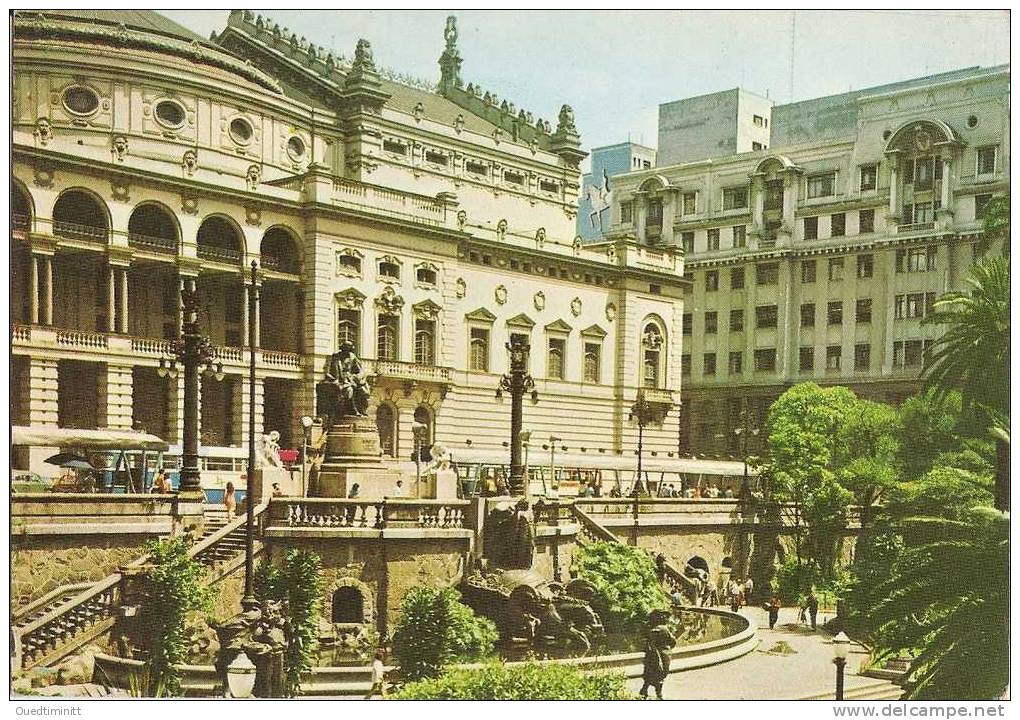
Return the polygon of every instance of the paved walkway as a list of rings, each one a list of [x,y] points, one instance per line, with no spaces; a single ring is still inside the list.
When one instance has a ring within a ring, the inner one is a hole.
[[[769,630],[766,611],[757,607],[747,607],[739,612],[758,623],[760,643],[757,650],[734,660],[722,664],[671,674],[664,685],[664,699],[715,700],[733,700],[794,699],[834,690],[835,672],[830,636],[821,630],[821,619],[829,620],[831,616],[820,616],[818,632],[797,623],[798,608],[782,608],[776,630]],[[845,681],[847,690],[874,680],[856,675],[858,668],[868,657],[861,646],[853,645],[849,653]],[[780,641],[785,641],[796,653],[787,655],[768,653]],[[628,685],[636,692],[641,688],[641,678],[628,680]]]

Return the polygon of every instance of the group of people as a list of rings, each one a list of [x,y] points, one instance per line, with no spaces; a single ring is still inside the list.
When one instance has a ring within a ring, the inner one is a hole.
[[[731,611],[736,612],[751,599],[754,589],[754,583],[752,578],[749,577],[742,582],[737,578],[731,578],[727,584],[727,595]]]
[[[677,488],[675,484],[660,484],[658,491],[658,497],[665,498],[676,498],[695,499],[708,498],[712,499],[719,498],[725,498],[729,499],[734,497],[734,491],[730,488],[720,489],[719,487],[709,484],[704,487],[698,486],[694,486],[681,490]]]
[[[812,630],[817,630],[817,619],[819,608],[819,600],[813,589],[800,605],[799,622],[806,624],[810,621]],[[768,614],[769,622],[769,628],[773,630],[778,619],[779,611],[782,606],[780,599],[775,594],[764,604],[764,608]]]

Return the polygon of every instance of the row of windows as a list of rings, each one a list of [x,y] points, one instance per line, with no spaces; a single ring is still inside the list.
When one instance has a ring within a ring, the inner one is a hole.
[[[860,210],[858,214],[858,234],[866,234],[874,232],[875,210],[870,208]],[[830,216],[830,237],[842,237],[846,235],[846,213],[837,213]],[[818,226],[818,216],[803,217],[803,239],[812,240],[819,238]]]
[[[929,350],[933,340],[918,340],[896,341],[893,344],[893,368],[916,368],[923,364],[924,353]],[[771,373],[776,371],[776,350],[771,348],[754,350],[754,372],[759,373]],[[857,343],[854,347],[853,369],[857,372],[865,372],[871,370],[871,343]],[[830,372],[842,371],[843,345],[828,345],[825,349],[825,371]],[[814,372],[816,350],[814,346],[801,346],[799,350],[799,372]],[[728,354],[728,375],[742,375],[744,351],[735,351]],[[713,376],[717,374],[717,352],[703,353],[702,362],[702,376]],[[684,354],[682,358],[682,374],[689,377],[692,371],[690,354]]]
[[[488,162],[472,159],[465,159],[463,167],[466,173],[480,178],[489,179],[492,167]],[[444,151],[433,149],[425,149],[422,156],[425,162],[443,168],[448,168],[451,164],[452,156]],[[383,150],[389,154],[407,158],[409,152],[409,144],[405,141],[394,139],[383,139]],[[502,183],[523,187],[527,184],[525,172],[511,169],[503,169],[502,174]],[[540,177],[537,184],[542,192],[553,194],[560,193],[560,184],[554,180]]]
[[[486,328],[471,328],[469,347],[469,367],[470,371],[490,372],[490,330]],[[551,337],[547,339],[546,378],[564,380],[567,347],[566,338]],[[601,343],[585,341],[583,347],[582,380],[587,383],[599,383],[601,379]],[[529,341],[527,335],[513,333],[511,342],[517,334],[523,341]]]
[[[378,318],[376,340],[376,358],[380,360],[399,361],[399,317],[381,314]],[[436,321],[420,318],[414,320],[414,362],[423,365],[436,365]],[[337,346],[349,341],[355,349],[355,353],[361,354],[361,311],[341,307],[338,311],[337,338]]]
[[[337,271],[348,276],[361,276],[363,264],[361,254],[356,251],[345,249],[338,252],[336,258]],[[399,281],[401,277],[401,262],[393,256],[385,256],[377,261],[377,271],[380,279]],[[435,287],[438,282],[438,268],[431,263],[425,262],[415,266],[415,280],[418,284]]]
[[[569,280],[602,286],[612,285],[612,280],[607,276],[601,274],[571,270],[562,266],[550,265],[546,266],[527,260],[521,260],[515,257],[505,258],[495,257],[490,254],[470,250],[465,259],[473,263],[489,267],[498,266],[507,267],[512,271],[528,273],[534,273],[554,279]]]
[[[755,308],[755,329],[769,329],[778,327],[778,305],[763,305]],[[860,324],[872,322],[872,300],[868,298],[856,299],[855,310],[855,321]],[[827,304],[827,325],[836,326],[843,324],[843,301],[832,301]],[[800,305],[800,327],[815,327],[816,303],[805,303]],[[744,331],[744,309],[730,309],[729,314],[729,328],[731,332]],[[705,311],[704,316],[704,334],[714,334],[718,332],[718,311]],[[691,335],[693,328],[693,317],[691,313],[685,313],[683,317],[683,335]],[[918,294],[923,307],[929,308],[921,312],[930,312],[931,305],[934,301],[934,293]],[[897,317],[922,317],[925,315],[901,315],[900,303],[902,298],[915,298],[914,295],[896,296],[897,308]],[[902,312],[915,312],[914,307],[904,300],[907,310]]]

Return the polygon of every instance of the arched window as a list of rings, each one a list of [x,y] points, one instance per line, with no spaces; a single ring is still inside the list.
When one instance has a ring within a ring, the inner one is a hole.
[[[646,322],[642,336],[642,385],[647,388],[662,388],[663,377],[662,366],[662,350],[664,342],[663,332],[656,322]]]
[[[381,404],[376,411],[376,423],[380,440],[380,445],[382,453],[390,457],[396,457],[397,448],[396,441],[395,413],[391,405],[385,404]]]
[[[351,586],[339,587],[333,594],[331,618],[334,624],[362,624],[365,618],[364,607],[365,600],[358,588]]]
[[[300,251],[293,235],[287,230],[282,227],[275,227],[268,230],[261,241],[260,250],[262,266],[268,269],[297,275],[300,271]]]
[[[554,379],[563,379],[564,375],[563,358],[563,340],[558,338],[549,340],[548,356],[547,361],[547,377]]]
[[[485,328],[472,328],[471,330],[469,367],[472,371],[488,372],[488,360],[489,330]]]
[[[421,405],[415,409],[414,416],[415,421],[425,426],[425,430],[423,433],[423,444],[426,446],[431,446],[433,442],[433,417],[431,409],[425,406]]]
[[[600,381],[600,358],[599,345],[594,343],[585,343],[585,349],[583,366],[584,382],[597,383]]]
[[[243,244],[240,231],[230,220],[221,216],[210,216],[203,221],[197,233],[197,253],[200,258],[224,263],[235,264],[241,261],[243,254]]]
[[[53,211],[53,233],[61,237],[105,242],[108,235],[108,224],[106,208],[90,193],[80,190],[70,190],[63,193],[55,203]]]
[[[435,365],[435,345],[434,341],[435,329],[435,322],[431,320],[425,320],[418,318],[415,323],[415,341],[414,345],[415,353],[415,363],[422,365]]]
[[[27,194],[17,183],[12,183],[12,195],[11,199],[12,205],[11,209],[12,213],[12,228],[18,230],[28,230],[31,225],[31,216],[32,218],[31,205]]]
[[[398,329],[399,317],[392,315],[380,315],[378,319],[377,342],[377,359],[394,361],[398,359],[399,350],[398,347]]]
[[[152,203],[146,203],[135,208],[129,220],[129,244],[140,249],[172,254],[176,254],[177,250],[178,234],[177,224],[172,214],[162,206]]]
[[[341,347],[344,342],[349,342],[354,346],[356,353],[359,349],[360,327],[360,311],[342,307],[338,311],[337,348]]]

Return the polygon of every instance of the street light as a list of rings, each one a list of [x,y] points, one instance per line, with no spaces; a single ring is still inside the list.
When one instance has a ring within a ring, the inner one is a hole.
[[[307,459],[308,447],[310,440],[311,429],[314,422],[313,418],[309,416],[302,416],[301,423],[303,430],[302,457],[302,496],[304,497],[307,493]]]
[[[750,415],[744,408],[740,412],[740,425],[732,430],[740,443],[740,450],[743,463],[743,484],[741,492],[741,496],[746,500],[749,495],[749,484],[747,454],[747,449],[749,438],[758,436],[760,432],[760,428],[749,426]]]
[[[524,453],[524,469],[523,474],[524,480],[525,496],[530,498],[530,480],[528,458],[529,447],[531,436],[531,431],[522,431],[520,434],[520,438]]]
[[[256,678],[256,667],[243,651],[227,666],[227,680],[231,698],[245,699],[250,697],[254,689]]]
[[[549,440],[550,450],[550,471],[549,475],[550,479],[550,484],[554,486],[554,488],[558,490],[558,486],[556,482],[555,467],[555,457],[556,443],[562,439],[555,436],[550,436]],[[543,478],[543,492],[548,494],[544,477]]]
[[[254,586],[254,493],[256,468],[255,424],[256,412],[256,340],[257,312],[259,288],[257,274],[257,261],[253,260],[251,264],[251,289],[248,295],[248,330],[249,360],[249,439],[247,477],[246,481],[245,578],[244,596],[242,602],[255,603]]]
[[[420,495],[421,470],[420,464],[421,458],[421,449],[423,445],[424,436],[428,426],[418,421],[413,421],[411,426],[413,438],[414,452],[414,456],[416,468],[416,483],[415,490],[416,494]]]
[[[833,651],[833,662],[836,667],[836,679],[835,700],[840,701],[844,700],[844,675],[850,643],[850,639],[842,630],[832,639]]]
[[[224,378],[223,363],[217,360],[216,348],[211,344],[210,340],[199,332],[197,291],[194,278],[188,278],[181,287],[182,328],[180,337],[170,340],[164,354],[160,357],[157,373],[160,377],[176,378],[181,370],[184,375],[184,417],[183,440],[179,495],[190,500],[205,500],[201,485],[198,455],[199,431],[199,373],[219,381]]]
[[[530,346],[526,339],[518,335],[511,335],[511,341],[505,345],[510,354],[510,371],[501,377],[496,393],[497,399],[502,397],[502,392],[510,392],[511,398],[510,479],[509,477],[510,493],[520,494],[524,488],[523,468],[521,461],[521,438],[523,418],[522,398],[525,392],[530,392],[533,401],[537,400],[537,394],[532,376],[527,371],[527,363]]]
[[[632,492],[635,496],[641,491],[646,491],[643,480],[643,429],[653,418],[653,406],[647,402],[644,389],[639,389],[637,399],[630,412],[630,419],[637,422],[639,432],[637,453],[638,459],[636,480],[632,488]]]

